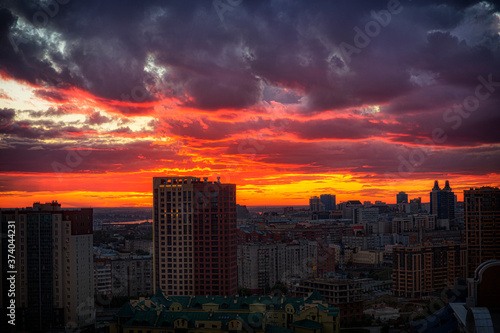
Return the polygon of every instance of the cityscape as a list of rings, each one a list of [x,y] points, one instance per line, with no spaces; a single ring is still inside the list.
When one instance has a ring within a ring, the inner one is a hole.
[[[496,1],[328,0],[188,0],[182,1],[0,0],[0,307],[2,332],[163,333],[291,333],[500,332],[500,7]]]
[[[467,331],[471,325],[482,325],[497,329],[500,290],[497,275],[500,271],[500,189],[496,187],[471,188],[464,191],[464,201],[459,201],[448,180],[441,188],[437,179],[430,189],[427,202],[402,191],[395,193],[395,204],[354,200],[336,203],[336,194],[321,194],[309,197],[309,207],[252,208],[237,204],[237,186],[204,177],[155,177],[152,181],[152,209],[65,208],[58,201],[34,203],[32,207],[0,210],[2,230],[2,315],[20,331],[143,332],[190,330],[265,332],[271,331],[338,332],[349,327],[361,327],[367,331],[415,331],[436,332]]]

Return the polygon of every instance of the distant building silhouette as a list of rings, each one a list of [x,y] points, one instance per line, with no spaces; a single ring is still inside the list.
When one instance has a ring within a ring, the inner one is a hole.
[[[309,204],[310,210],[311,212],[315,212],[324,211],[324,206],[321,201],[319,197],[315,196],[311,196],[309,200]]]
[[[419,212],[422,208],[421,196],[410,200],[410,212],[411,214],[415,214]]]
[[[455,218],[455,196],[449,184],[449,181],[447,180],[443,189],[440,188],[436,179],[431,193],[430,191],[430,213],[436,215],[438,219],[448,219],[451,225]]]
[[[408,194],[406,194],[406,193],[401,191],[397,195],[397,201],[398,205],[400,203],[408,203]]]
[[[324,210],[328,211],[335,210],[336,208],[336,196],[331,194],[321,194],[320,196],[320,200],[324,207]]]

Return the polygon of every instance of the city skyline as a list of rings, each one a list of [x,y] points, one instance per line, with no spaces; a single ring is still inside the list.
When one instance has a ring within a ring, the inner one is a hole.
[[[150,179],[165,175],[183,177],[201,174],[238,186],[237,203],[245,205],[307,205],[308,197],[325,193],[336,194],[338,202],[354,199],[395,203],[396,194],[404,190],[410,198],[427,197],[434,180],[449,180],[462,202],[464,190],[474,187],[500,185],[500,134],[498,130],[500,99],[500,10],[493,1],[449,1],[431,2],[399,1],[340,3],[316,1],[311,5],[273,1],[199,1],[166,3],[155,1],[137,3],[54,1],[43,7],[37,1],[4,1],[0,10],[0,195],[2,207],[30,206],[34,201],[60,200],[68,207],[88,207],[150,206]]]
[[[358,200],[361,202],[374,204],[377,202],[397,206],[397,195],[401,192],[395,192],[385,196],[380,200],[376,200],[378,197],[365,196],[361,197],[357,196],[356,192],[342,195],[337,201],[337,205],[346,203],[353,200]],[[238,201],[238,194],[236,197],[236,204],[251,207],[301,207],[305,208],[310,205],[311,198],[317,197],[318,203],[321,195],[332,195],[339,198],[337,194],[329,193],[311,192],[310,196],[298,199],[298,203],[288,204],[276,204],[267,202],[263,202],[259,204],[249,205]],[[83,208],[87,207],[100,208],[125,208],[129,207],[144,208],[154,208],[150,202],[143,205],[102,206],[95,205],[94,202],[89,201],[88,205],[82,204],[71,205],[71,202],[63,202],[67,208]],[[35,203],[40,203],[46,201],[61,201],[60,198],[50,194],[26,199],[26,204],[17,205],[17,207],[27,207],[31,206]],[[465,186],[463,191],[454,193],[457,198],[457,202],[464,202],[464,193],[467,191],[484,187],[489,187],[496,188],[500,186],[496,185],[490,185],[480,184],[476,186]],[[428,190],[423,189],[424,196],[423,198],[411,193],[405,193],[410,200],[421,199],[421,203],[431,205],[431,200],[428,199],[430,186]],[[188,175],[182,176],[168,175],[168,177],[179,178],[197,178],[196,175]],[[16,207],[16,206],[3,205],[0,209],[8,209]],[[218,180],[206,177],[209,182],[214,182]],[[149,195],[151,202],[153,199],[153,195]],[[240,191],[237,185],[236,194]],[[387,197],[387,201],[383,200]]]

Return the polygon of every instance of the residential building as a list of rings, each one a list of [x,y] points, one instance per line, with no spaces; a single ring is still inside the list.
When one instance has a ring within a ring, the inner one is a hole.
[[[121,256],[112,258],[111,263],[112,267],[112,296],[122,296],[135,297],[149,295],[153,294],[153,260],[152,255],[144,255],[142,256],[135,255]]]
[[[481,187],[464,191],[465,219],[465,230],[467,249],[468,272],[467,276],[470,277],[477,267],[482,263],[491,259],[500,259],[500,189],[491,187]]]
[[[362,235],[358,236],[343,236],[341,241],[345,244],[343,245],[354,248],[356,247],[362,250],[366,250],[377,249],[383,246],[393,243],[393,239],[391,235]]]
[[[402,203],[408,203],[408,194],[405,194],[407,193],[400,191],[397,195],[397,200],[396,202],[397,204]]]
[[[154,252],[154,290],[160,288],[170,295],[234,295],[237,291],[237,271],[236,184],[222,184],[219,179],[215,181],[208,181],[207,177],[202,179],[195,177],[153,177],[153,230]]]
[[[249,243],[238,245],[238,286],[247,288],[256,293],[262,293],[275,285],[279,281],[287,282],[291,279],[301,279],[313,276],[316,265],[318,261],[317,256],[318,247],[316,242],[302,241],[295,244],[283,244]]]
[[[421,197],[419,197],[410,200],[410,214],[415,214],[419,213],[422,209],[422,206]]]
[[[107,258],[93,258],[94,266],[94,293],[97,295],[101,295],[112,296],[112,268],[111,259]]]
[[[400,234],[405,232],[424,231],[430,231],[436,229],[436,215],[419,214],[417,215],[410,215],[403,217],[397,217],[393,218],[392,223],[392,232]]]
[[[383,262],[383,252],[378,250],[373,250],[365,251],[361,250],[363,251],[358,251],[355,253],[353,253],[353,264],[359,265],[370,266],[378,266],[382,264]]]
[[[110,333],[163,332],[213,332],[230,332],[281,333],[293,332],[302,333],[338,333],[340,329],[340,321],[339,308],[332,306],[316,291],[310,293],[305,297],[286,297],[282,295],[273,297],[205,296],[170,296],[158,289],[152,298],[133,300],[123,306],[116,315],[117,320],[111,324]]]
[[[278,279],[278,254],[278,244],[250,243],[246,244],[238,245],[238,265],[238,286],[249,289],[254,293],[263,293],[267,288],[267,291],[277,283]]]
[[[26,209],[0,210],[0,218],[2,231],[1,262],[7,263],[8,246],[7,237],[9,225],[15,224],[16,292],[16,321],[18,330],[43,331],[54,329],[82,329],[94,326],[94,276],[93,253],[93,211],[90,207],[74,210],[63,210],[57,201],[43,204],[35,203]],[[2,309],[8,302],[6,275],[9,270],[7,265],[2,265]]]
[[[359,220],[361,220],[361,222],[372,222],[374,223],[378,221],[380,215],[379,213],[379,209],[374,207],[370,208],[359,208],[360,216]]]
[[[399,246],[393,248],[393,291],[394,295],[400,297],[415,298],[427,296],[447,287],[453,287],[459,278],[464,278],[466,265],[466,244],[451,244],[429,245],[407,247]]]
[[[362,207],[363,209],[363,204],[358,200],[350,200],[348,201],[342,205],[343,213],[343,218],[348,219],[352,219],[353,223],[357,223],[361,222],[361,217],[359,212]]]
[[[127,240],[129,239],[125,240],[125,250],[129,251],[133,253],[139,250],[145,253],[153,254],[153,240],[137,239]]]
[[[444,189],[440,189],[437,179],[430,194],[430,214],[437,216],[437,219],[448,219],[451,225],[455,218],[455,197],[454,193],[451,188],[447,179],[446,181]]]
[[[350,322],[353,318],[358,320],[361,319],[363,308],[363,289],[361,280],[343,279],[336,279],[330,278],[328,279],[313,279],[300,281],[300,284],[293,286],[291,291],[294,296],[303,297],[307,296],[312,292],[318,292],[323,296],[327,303],[339,308],[341,320],[343,322]]]
[[[324,210],[329,211],[335,210],[336,208],[336,196],[331,194],[321,194],[320,197],[320,202],[323,204]]]
[[[321,201],[319,197],[315,196],[311,196],[313,197],[310,197],[309,202],[310,211],[313,212],[317,212],[326,210],[324,205]]]

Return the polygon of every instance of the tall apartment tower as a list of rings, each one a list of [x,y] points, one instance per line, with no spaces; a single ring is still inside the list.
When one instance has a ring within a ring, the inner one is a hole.
[[[459,278],[464,278],[466,267],[466,244],[450,243],[448,244],[413,246],[408,247],[400,246],[393,248],[393,292],[394,296],[410,298],[421,297],[427,296],[446,287],[453,287]]]
[[[483,187],[479,188],[464,190],[465,229],[467,248],[467,277],[472,277],[476,268],[482,263],[491,259],[500,259],[500,189],[491,187]]]
[[[155,293],[159,287],[169,295],[196,295],[200,296],[209,295],[235,295],[237,291],[237,267],[236,184],[224,184],[219,181],[209,182],[208,178],[186,177],[153,177],[153,216],[154,270],[153,277]]]
[[[402,191],[397,194],[397,201],[398,205],[400,203],[408,203],[408,194],[406,194],[406,193]]]
[[[95,321],[94,300],[93,237],[93,212],[91,208],[75,210],[63,210],[57,201],[45,204],[35,203],[32,208],[8,210],[0,210],[0,218],[2,231],[1,250],[2,277],[1,281],[2,301],[1,306],[4,311],[9,300],[8,292],[9,288],[6,278],[12,270],[7,264],[9,251],[8,232],[10,224],[15,224],[16,292],[16,326],[17,330],[38,331],[46,331],[63,328],[72,329],[81,329],[93,326]]]
[[[311,196],[313,197],[310,197],[309,202],[310,211],[313,212],[324,211],[324,206],[321,202],[319,197],[315,196]]]
[[[436,215],[438,219],[446,219],[450,220],[450,224],[455,218],[455,196],[449,184],[449,181],[447,180],[443,189],[440,189],[439,185],[436,179],[433,189],[430,193],[430,206],[431,214]]]
[[[324,206],[324,210],[327,211],[335,210],[336,208],[336,196],[331,194],[321,194],[320,197],[320,201]]]

